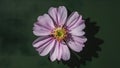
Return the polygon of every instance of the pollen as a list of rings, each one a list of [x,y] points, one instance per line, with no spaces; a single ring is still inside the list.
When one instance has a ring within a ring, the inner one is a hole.
[[[66,38],[67,34],[67,30],[61,27],[57,27],[59,28],[55,28],[52,33],[53,37],[57,40],[60,41]]]

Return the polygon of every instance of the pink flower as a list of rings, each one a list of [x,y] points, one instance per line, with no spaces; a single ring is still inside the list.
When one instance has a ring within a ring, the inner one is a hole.
[[[78,52],[82,51],[83,47],[85,46],[84,44],[87,40],[84,35],[86,33],[82,30],[85,28],[85,24],[83,18],[82,20],[82,16],[77,13],[79,12],[72,12],[72,14],[68,17],[67,13],[67,9],[63,6],[59,6],[58,8],[51,7],[48,11],[48,14],[43,14],[45,15],[40,16],[37,18],[37,22],[35,24],[34,22],[33,32],[35,35],[39,37],[39,38],[34,41],[33,44],[33,45],[40,55],[40,56],[44,56],[48,54],[50,55],[50,60],[53,61],[57,60],[60,61],[61,59],[65,61],[69,60],[70,58],[70,49],[76,52]]]

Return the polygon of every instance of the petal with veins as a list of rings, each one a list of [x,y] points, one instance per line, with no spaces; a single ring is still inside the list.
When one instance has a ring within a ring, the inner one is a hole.
[[[73,29],[69,32],[71,35],[80,36],[82,36],[86,33],[82,30],[85,28],[85,24],[84,23],[79,26]]]
[[[44,56],[48,54],[55,45],[55,40],[51,40],[53,41],[51,42],[44,48],[43,48],[41,52],[39,52],[41,56]]]
[[[81,39],[81,38],[76,36],[72,36],[72,38],[68,41],[68,45],[72,50],[76,52],[79,52],[83,49],[84,45],[84,41],[85,43],[87,39],[85,38]]]
[[[76,22],[78,20],[79,16],[78,12],[72,12],[70,16],[69,15],[68,19],[66,23],[66,27],[67,25],[68,27],[72,24]]]
[[[55,44],[56,43],[54,48],[53,49],[50,54],[50,59],[51,61],[55,61],[56,60],[58,56],[59,44],[56,40]]]
[[[51,29],[55,28],[53,21],[49,15],[47,14],[42,15],[44,16],[39,16],[38,19],[38,24],[39,24],[48,28]]]
[[[41,26],[35,23],[33,29],[33,31],[34,35],[39,36],[46,36],[51,34],[51,30],[50,30],[43,26]]]
[[[40,37],[33,42],[33,47],[37,48],[43,46],[45,43],[46,45],[46,42],[50,41],[52,38],[48,36],[44,37]]]
[[[57,26],[61,26],[64,25],[65,21],[66,23],[67,13],[67,9],[63,6],[61,6],[58,8],[51,7],[48,11],[49,14],[57,25]]]
[[[70,52],[67,45],[61,45],[62,47],[62,59],[66,61],[70,59]]]
[[[39,16],[38,19],[38,20],[34,25],[33,29],[33,33],[37,36],[41,36],[50,35],[51,32],[53,28],[55,28],[54,24],[52,20],[48,14],[44,14],[43,16]]]

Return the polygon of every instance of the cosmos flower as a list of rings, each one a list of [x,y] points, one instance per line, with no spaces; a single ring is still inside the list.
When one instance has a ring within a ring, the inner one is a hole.
[[[38,50],[38,52],[40,56],[44,56],[48,54],[50,55],[50,60],[53,61],[58,60],[58,61],[62,60],[66,61],[70,59],[70,48],[73,51],[78,52],[82,51],[83,47],[85,46],[84,44],[87,40],[85,36],[84,37],[85,32],[82,30],[85,28],[85,24],[84,20],[83,20],[81,15],[79,15],[77,11],[71,13],[71,14],[68,18],[67,9],[63,6],[59,6],[58,8],[52,7],[48,10],[48,14],[43,14],[45,15],[40,16],[37,18],[37,22],[34,23],[33,31],[34,35],[38,36],[38,40],[37,38],[33,43],[33,48],[34,46],[37,52]]]

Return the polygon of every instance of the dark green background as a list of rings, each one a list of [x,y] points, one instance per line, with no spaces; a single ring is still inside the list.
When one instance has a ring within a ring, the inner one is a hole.
[[[46,13],[51,6],[58,6],[63,5],[67,7],[70,11],[77,11],[81,14],[82,14],[84,18],[88,18],[88,17],[92,20],[90,21],[95,21],[100,28],[99,32],[96,35],[96,37],[101,38],[104,42],[104,43],[100,45],[101,51],[98,52],[98,58],[92,58],[92,61],[86,61],[86,65],[81,65],[81,68],[119,68],[120,62],[120,40],[119,42],[120,36],[120,0],[0,0],[0,68],[67,68],[67,65],[61,64],[63,63],[58,64],[55,62],[51,63],[47,58],[48,57],[40,57],[33,47],[32,48],[32,43],[35,38],[36,40],[36,37],[32,34],[32,30],[33,24],[36,20],[38,16],[43,14]]]

